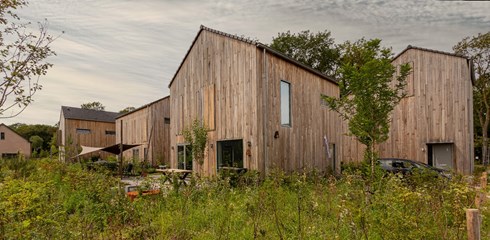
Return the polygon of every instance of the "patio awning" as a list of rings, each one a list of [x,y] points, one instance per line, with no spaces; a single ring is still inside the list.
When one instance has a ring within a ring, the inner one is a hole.
[[[120,144],[117,144],[106,147],[96,147],[80,146],[82,147],[82,151],[77,155],[74,157],[79,157],[79,156],[95,152],[100,151],[102,151],[112,153],[117,155],[120,154]],[[142,145],[140,144],[122,144],[123,148],[123,152],[134,147]]]

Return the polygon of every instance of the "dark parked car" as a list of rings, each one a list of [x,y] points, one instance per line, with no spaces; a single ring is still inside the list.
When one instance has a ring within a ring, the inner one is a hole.
[[[404,175],[412,174],[416,171],[427,171],[431,172],[436,173],[440,176],[446,177],[447,178],[451,178],[451,174],[449,171],[437,168],[427,165],[427,164],[406,159],[388,158],[383,158],[378,160],[378,163],[382,169],[392,173],[400,173]]]

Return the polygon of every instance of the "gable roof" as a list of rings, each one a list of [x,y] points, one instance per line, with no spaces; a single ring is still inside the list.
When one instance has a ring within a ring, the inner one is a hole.
[[[197,34],[187,52],[178,68],[168,86],[170,88],[178,73],[182,67],[191,50],[196,42],[202,31],[206,31],[214,33],[223,36],[240,41],[256,46],[257,48],[264,49],[268,52],[286,61],[304,69],[318,76],[335,84],[339,84],[335,79],[320,72],[316,70],[311,67],[304,64],[276,50],[271,48],[265,44],[263,44],[255,40],[252,40],[248,38],[242,37],[236,35],[230,34],[213,29],[201,25],[199,30]]]
[[[419,47],[408,45],[407,47],[394,57],[393,56],[392,62],[407,51],[411,49],[419,50],[429,52],[445,55],[462,58],[466,60],[468,65],[470,69],[470,79],[473,85],[474,85],[475,81],[475,76],[474,69],[472,61],[469,57],[459,54],[446,52],[437,50]]]
[[[407,51],[411,49],[414,49],[429,52],[441,54],[451,56],[463,58],[468,60],[469,58],[463,55],[458,54],[454,53],[447,52],[431,49],[419,47],[408,45],[407,47],[394,57],[393,57],[392,61],[394,60],[403,54]]]
[[[4,126],[11,131],[26,141],[30,144],[29,140],[28,140],[14,130],[5,124],[4,123],[0,123],[0,126]]]
[[[122,114],[119,115],[115,118],[117,119],[121,118],[130,114],[138,111],[149,106],[165,99],[170,97],[171,96],[168,96],[164,97],[149,103],[144,105],[140,107],[135,109],[135,110]]]
[[[62,112],[65,119],[87,120],[87,121],[110,122],[115,122],[116,117],[120,114],[119,113],[113,112],[101,111],[89,109],[85,109],[79,108],[74,107],[62,106]]]

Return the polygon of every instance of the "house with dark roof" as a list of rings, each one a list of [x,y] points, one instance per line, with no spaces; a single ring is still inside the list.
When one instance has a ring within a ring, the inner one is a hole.
[[[170,156],[170,97],[168,96],[147,104],[127,113],[120,115],[116,118],[116,143],[121,143],[125,144],[138,145],[130,150],[123,152],[123,159],[129,160],[145,162],[154,166],[159,165],[168,165]]]
[[[245,168],[265,174],[275,168],[290,172],[316,169],[321,172],[339,171],[341,144],[340,118],[336,113],[327,108],[321,100],[320,95],[339,96],[339,88],[335,80],[276,51],[261,43],[201,26],[194,40],[169,85],[170,91],[170,115],[173,119],[170,123],[170,164],[172,168],[193,169],[204,175],[215,175],[220,169],[233,168]],[[202,121],[208,129],[208,140],[206,154],[202,165],[192,161],[192,151],[184,139],[183,130],[189,127],[195,119]]]
[[[474,77],[471,61],[466,57],[454,54],[420,47],[409,46],[391,60],[394,67],[407,62],[412,68],[412,73],[407,77],[406,97],[397,105],[392,114],[389,139],[379,146],[380,157],[389,158],[400,158],[411,159],[437,167],[456,171],[463,174],[472,174],[474,166],[473,115],[473,98],[472,93]],[[343,142],[344,147],[342,153],[344,162],[357,161],[362,158],[363,148],[352,138],[344,137]]]
[[[0,158],[11,158],[18,157],[19,154],[29,159],[31,155],[31,143],[26,139],[10,128],[1,122],[0,127]]]
[[[96,147],[107,147],[116,143],[115,119],[120,113],[78,108],[74,107],[62,106],[61,109],[58,134],[58,141],[60,156],[60,160],[67,161],[78,154],[81,150],[81,146]],[[107,153],[96,153],[102,157],[106,157]],[[90,157],[91,155],[85,156]]]

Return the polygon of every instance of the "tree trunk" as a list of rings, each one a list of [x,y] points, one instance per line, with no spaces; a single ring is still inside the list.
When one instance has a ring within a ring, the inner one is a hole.
[[[487,166],[489,164],[490,160],[490,155],[488,150],[489,140],[488,136],[488,132],[490,121],[490,115],[489,117],[490,111],[487,110],[487,113],[484,118],[484,122],[482,126],[482,162],[484,166]]]

